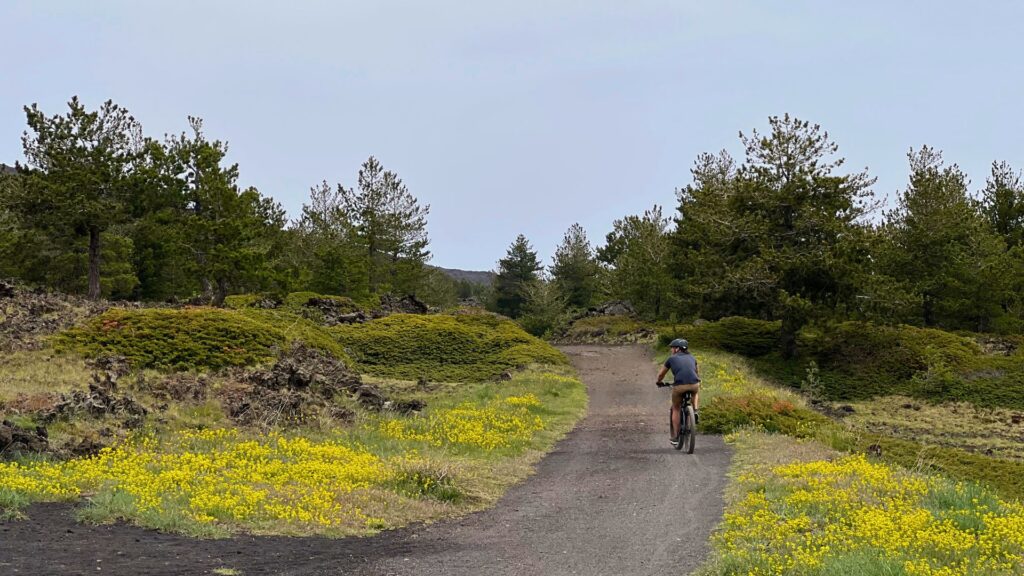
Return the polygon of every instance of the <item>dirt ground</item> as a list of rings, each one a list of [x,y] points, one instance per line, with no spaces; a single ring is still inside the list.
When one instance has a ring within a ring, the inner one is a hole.
[[[67,505],[35,505],[26,510],[30,519],[0,523],[0,573],[24,575],[124,574],[350,575],[559,575],[686,574],[700,565],[708,551],[708,536],[721,517],[730,452],[719,437],[699,436],[693,456],[671,450],[666,429],[668,392],[653,385],[656,370],[645,347],[574,346],[563,348],[579,369],[590,395],[589,415],[538,466],[536,475],[512,489],[493,509],[454,520],[386,532],[373,537],[334,540],[322,538],[242,537],[220,540],[197,540],[121,525],[94,526],[75,523]]]

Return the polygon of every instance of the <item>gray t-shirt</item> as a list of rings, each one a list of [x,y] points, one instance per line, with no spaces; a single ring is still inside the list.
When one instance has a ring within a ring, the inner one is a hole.
[[[674,384],[694,384],[700,382],[697,372],[697,363],[695,357],[687,352],[682,352],[671,355],[665,362],[664,366],[672,371],[674,378]]]

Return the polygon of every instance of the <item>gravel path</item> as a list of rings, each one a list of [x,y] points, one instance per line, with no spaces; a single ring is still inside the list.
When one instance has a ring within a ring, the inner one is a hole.
[[[731,453],[719,437],[699,436],[693,456],[672,450],[667,439],[667,391],[653,387],[656,368],[644,347],[577,346],[564,348],[580,372],[591,396],[589,414],[538,466],[536,474],[511,490],[493,509],[458,519],[383,533],[375,537],[334,540],[319,538],[245,537],[222,540],[194,540],[123,525],[95,526],[75,524],[66,505],[37,505],[29,509],[30,520],[0,524],[0,574],[210,574],[214,568],[230,567],[245,575],[498,575],[635,575],[686,574],[701,564],[708,551],[708,536],[721,517],[723,488]]]

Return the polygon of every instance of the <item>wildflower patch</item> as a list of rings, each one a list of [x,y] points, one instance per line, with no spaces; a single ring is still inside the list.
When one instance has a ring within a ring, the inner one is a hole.
[[[185,429],[175,432],[139,434],[92,457],[62,461],[40,460],[0,463],[0,513],[10,516],[31,501],[88,501],[79,514],[95,522],[123,518],[145,526],[203,536],[223,536],[234,532],[336,535],[365,534],[385,528],[475,509],[496,499],[509,485],[528,474],[529,468],[585,411],[586,397],[580,380],[564,374],[534,370],[522,373],[502,385],[468,385],[455,397],[437,403],[420,416],[364,414],[362,424],[349,428],[315,431],[315,439],[301,435],[303,431],[260,435],[238,429]]]
[[[837,459],[749,466],[736,477],[732,500],[714,540],[718,556],[704,574],[785,575],[870,574],[945,575],[1007,575],[1024,573],[1024,505],[1004,501],[979,486],[935,476],[923,475],[871,461],[861,454]],[[756,450],[760,433],[744,432],[734,439],[742,450]]]

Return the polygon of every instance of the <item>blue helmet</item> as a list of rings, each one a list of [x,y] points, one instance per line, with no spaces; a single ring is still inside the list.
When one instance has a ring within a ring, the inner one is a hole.
[[[688,342],[684,339],[675,339],[669,344],[670,348],[688,349]]]

